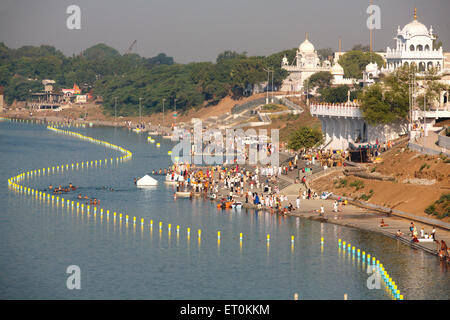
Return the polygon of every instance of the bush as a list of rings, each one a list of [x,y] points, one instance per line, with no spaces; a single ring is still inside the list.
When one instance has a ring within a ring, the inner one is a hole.
[[[421,171],[428,165],[425,163],[423,164],[422,165],[419,170],[419,172],[423,172]]]
[[[436,215],[438,213],[434,210],[436,209],[434,205],[432,205],[428,206],[425,210],[425,213],[432,215]]]
[[[323,139],[322,132],[316,129],[311,128],[307,127],[302,127],[292,133],[289,138],[288,147],[294,150],[298,150],[302,148],[311,148],[317,144],[322,143]]]
[[[342,188],[347,186],[348,181],[345,179],[339,179],[339,181],[335,181],[335,184],[339,183],[338,184],[336,187],[337,188]]]
[[[367,194],[362,194],[360,197],[360,199],[362,199],[366,201],[367,201],[371,198],[372,194],[366,195]]]
[[[351,188],[352,187],[355,187],[355,190],[358,191],[360,189],[364,188],[364,182],[361,180],[355,180],[354,182],[350,183]]]

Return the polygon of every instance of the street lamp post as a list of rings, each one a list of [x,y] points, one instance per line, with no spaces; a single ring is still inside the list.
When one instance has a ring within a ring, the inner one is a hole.
[[[272,67],[272,83],[271,90],[272,92],[271,103],[274,103],[273,94],[273,88],[274,74],[274,70]]]
[[[309,78],[305,81],[307,81],[307,85],[306,98],[306,103],[308,107],[309,105]]]
[[[142,98],[140,96],[139,101],[139,122],[140,126],[142,124],[141,115],[141,102]]]
[[[175,119],[175,125],[177,120],[176,108],[176,104],[177,100],[175,97],[174,101],[174,105]]]
[[[117,108],[117,97],[115,97],[115,112],[114,121],[116,124],[116,120]]]
[[[165,122],[164,120],[165,114],[164,116],[165,110],[164,111],[165,105],[165,100],[167,100],[163,98],[162,100],[163,102],[163,127]]]
[[[270,77],[270,72],[271,72],[270,68],[265,69],[263,68],[264,71],[267,71],[268,75],[267,81],[266,96],[266,104],[269,104],[269,93]]]

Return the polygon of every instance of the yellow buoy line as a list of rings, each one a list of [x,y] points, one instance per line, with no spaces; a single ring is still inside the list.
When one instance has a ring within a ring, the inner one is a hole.
[[[18,119],[10,118],[0,117],[0,121],[6,121],[18,123],[24,123],[43,124],[45,123],[55,128],[71,127],[78,128],[86,128],[86,124],[78,123],[71,123],[69,124],[64,122],[52,121],[46,121],[38,119]]]
[[[385,268],[385,266],[374,256],[364,250],[357,248],[349,243],[338,238],[338,249],[341,250],[346,251],[354,257],[356,256],[359,259],[369,267],[370,265],[375,274],[376,273],[379,274],[384,283],[388,289],[390,294],[394,299],[399,300],[404,300],[404,296],[401,294],[399,289],[397,285],[393,280]]]
[[[129,214],[119,213],[95,206],[92,208],[88,205],[84,206],[84,204],[77,201],[71,201],[58,196],[40,191],[20,184],[25,178],[31,178],[66,170],[73,170],[86,166],[86,168],[99,165],[116,162],[119,163],[130,159],[133,155],[129,150],[102,140],[97,139],[74,132],[66,130],[62,130],[52,126],[46,128],[56,133],[72,136],[89,142],[98,144],[120,152],[124,155],[115,158],[96,160],[83,162],[79,162],[33,170],[21,173],[8,179],[8,186],[14,190],[25,195],[29,195],[38,200],[46,200],[58,206],[66,207],[66,209],[75,209],[80,210],[82,214],[86,211],[87,215],[91,213],[96,216],[98,211],[101,218],[105,215],[108,222],[111,214],[114,224],[118,219],[121,224],[124,218],[127,227],[130,219]],[[339,250],[346,250],[354,256],[356,254],[364,263],[367,258],[367,265],[372,265],[380,274],[390,293],[394,299],[403,300],[404,298],[397,286],[378,259],[357,248],[338,238],[338,244]],[[152,231],[153,231],[153,219],[146,224],[143,217],[139,219],[133,215],[132,223],[136,227],[136,221],[140,221],[141,230],[143,231],[145,225]],[[221,231],[217,230],[217,245],[220,246],[221,236]],[[200,242],[202,236],[202,229],[197,229],[197,237]],[[191,234],[191,227],[185,228],[188,241]],[[4,120],[16,122],[26,122],[26,120],[20,121],[12,121],[17,119],[12,119],[0,117],[0,120]],[[161,236],[163,228],[163,222],[159,220],[159,231]],[[266,234],[266,245],[270,246],[270,234]],[[171,233],[172,224],[168,223],[167,227],[169,238]],[[294,235],[291,235],[291,247],[293,250],[295,241]],[[176,230],[177,238],[180,234],[180,225],[176,225]],[[241,246],[243,239],[243,233],[239,233],[239,240]],[[324,238],[321,236],[321,247],[323,251]]]

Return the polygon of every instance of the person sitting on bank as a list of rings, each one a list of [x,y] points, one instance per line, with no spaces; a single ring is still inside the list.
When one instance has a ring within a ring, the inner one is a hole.
[[[381,219],[380,226],[381,227],[385,227],[389,225],[387,224],[385,224],[384,219]]]
[[[396,236],[397,238],[403,236],[403,234],[399,229],[396,233]]]

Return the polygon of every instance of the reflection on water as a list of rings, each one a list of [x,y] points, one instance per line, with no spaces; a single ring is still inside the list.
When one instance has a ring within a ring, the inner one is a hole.
[[[407,299],[448,299],[449,270],[434,257],[410,248],[391,239],[361,231],[299,218],[275,216],[265,212],[218,210],[214,203],[198,198],[173,200],[174,187],[163,183],[163,177],[155,176],[161,182],[156,189],[136,189],[132,179],[166,166],[170,162],[166,152],[171,148],[170,142],[156,138],[161,144],[160,149],[148,143],[146,137],[126,130],[104,128],[76,129],[81,133],[125,147],[133,153],[133,159],[122,164],[110,163],[106,166],[82,167],[29,179],[26,184],[43,191],[50,185],[66,185],[70,182],[79,187],[76,192],[64,195],[65,200],[76,201],[79,193],[101,200],[104,213],[83,210],[11,191],[4,184],[0,184],[2,195],[0,206],[5,209],[0,213],[1,225],[0,285],[5,289],[0,291],[0,298],[71,298],[222,299],[291,299],[296,291],[302,299],[342,299],[345,293],[352,299],[391,299],[391,293],[384,284],[380,290],[368,290],[366,283],[368,278],[366,261],[351,250],[338,247],[338,239],[343,239],[380,260]],[[76,139],[48,132],[43,126],[0,123],[0,146],[5,152],[0,153],[1,168],[0,177],[4,181],[25,169],[40,168],[68,163],[110,158],[115,155],[114,151]],[[82,290],[76,292],[67,290],[65,268],[73,263],[81,267],[82,274]]]

